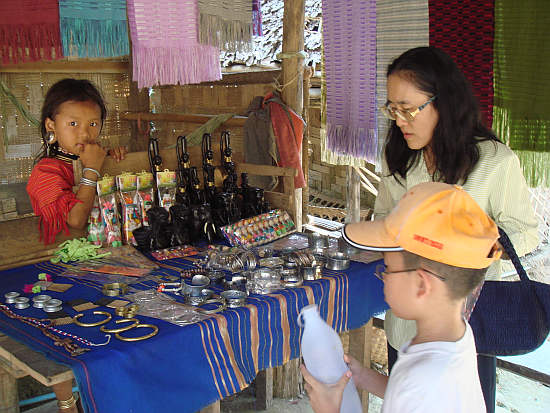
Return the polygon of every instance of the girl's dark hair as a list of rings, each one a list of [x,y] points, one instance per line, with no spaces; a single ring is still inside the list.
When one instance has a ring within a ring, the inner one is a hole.
[[[410,81],[429,96],[438,95],[432,104],[439,114],[439,120],[434,130],[431,145],[435,162],[434,180],[451,184],[464,183],[480,158],[477,142],[485,140],[499,141],[494,132],[484,125],[477,100],[468,81],[449,55],[436,47],[418,47],[407,51],[393,61],[388,67],[387,75],[396,74]],[[422,154],[422,150],[413,150],[408,147],[401,131],[395,121],[391,121],[385,146],[385,155],[390,174],[397,179],[397,174],[404,179],[409,170],[419,159]]]
[[[72,79],[68,78],[59,81],[50,87],[45,97],[42,108],[40,130],[43,143],[43,146],[36,160],[43,158],[46,154],[46,132],[45,122],[47,118],[54,119],[58,112],[61,104],[68,101],[86,102],[89,101],[96,103],[99,107],[101,112],[101,117],[102,127],[106,116],[107,112],[104,100],[100,92],[89,80],[83,79]],[[54,153],[57,146],[57,142],[53,145]]]

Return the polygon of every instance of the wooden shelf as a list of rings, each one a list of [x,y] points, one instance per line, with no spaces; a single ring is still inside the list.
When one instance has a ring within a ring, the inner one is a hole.
[[[121,115],[121,119],[125,120],[158,121],[183,122],[203,124],[210,120],[215,115],[196,115],[172,113],[161,113],[139,112],[126,112]],[[247,117],[240,116],[236,116],[223,123],[224,126],[244,126]]]

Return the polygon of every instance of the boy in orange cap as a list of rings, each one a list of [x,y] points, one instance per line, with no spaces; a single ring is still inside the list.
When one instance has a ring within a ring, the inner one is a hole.
[[[344,239],[355,247],[383,252],[385,267],[377,268],[375,275],[383,280],[385,299],[396,315],[405,319],[415,320],[417,324],[417,335],[400,349],[398,359],[389,378],[371,369],[362,367],[358,361],[347,355],[343,356],[350,369],[337,384],[330,386],[316,381],[302,365],[302,371],[312,406],[316,413],[339,412],[344,387],[352,374],[356,385],[384,399],[382,412],[443,412],[484,413],[486,409],[478,376],[475,343],[471,328],[462,315],[466,297],[482,282],[487,267],[502,255],[497,245],[498,227],[461,187],[435,182],[418,184],[405,194],[391,213],[383,220],[345,225],[342,232]]]

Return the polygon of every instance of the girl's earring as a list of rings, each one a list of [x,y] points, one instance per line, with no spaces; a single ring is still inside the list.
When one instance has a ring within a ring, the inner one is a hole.
[[[52,131],[48,131],[46,135],[46,143],[50,145],[54,143],[55,141],[55,133]]]

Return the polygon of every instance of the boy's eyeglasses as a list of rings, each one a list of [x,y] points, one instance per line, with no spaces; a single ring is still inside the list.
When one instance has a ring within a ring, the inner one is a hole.
[[[419,112],[436,99],[437,95],[435,95],[426,102],[412,111],[408,110],[403,110],[393,107],[388,104],[380,107],[381,112],[390,120],[396,120],[399,118],[407,122],[412,122]]]
[[[397,271],[390,271],[392,272],[385,271],[385,266],[384,264],[380,264],[376,266],[374,273],[375,276],[382,281],[384,281],[384,277],[389,274],[402,273],[416,271],[417,269],[421,269],[434,276],[442,281],[446,281],[446,278],[440,275],[433,273],[433,272],[423,268],[421,268],[405,269]]]

